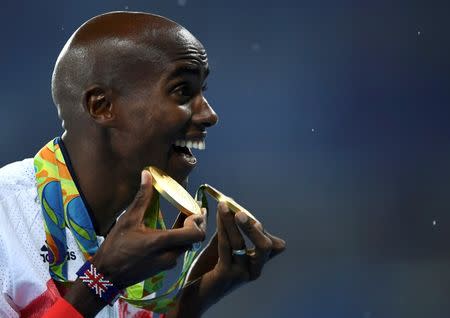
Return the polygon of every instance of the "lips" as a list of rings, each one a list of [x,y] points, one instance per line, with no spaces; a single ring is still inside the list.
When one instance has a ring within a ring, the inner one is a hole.
[[[170,153],[169,168],[170,174],[180,183],[184,182],[189,174],[193,169],[197,162],[197,160],[192,151],[192,149],[202,150],[206,149],[204,135],[196,136],[181,138],[174,141],[171,147]]]
[[[184,160],[188,163],[192,165],[195,165],[196,161],[196,159],[192,152],[190,148],[180,146],[172,145],[173,150],[176,155],[180,157],[180,159]]]

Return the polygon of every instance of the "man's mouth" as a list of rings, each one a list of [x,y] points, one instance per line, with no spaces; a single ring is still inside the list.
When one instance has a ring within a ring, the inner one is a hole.
[[[172,142],[169,153],[169,160],[166,172],[174,178],[174,179],[181,184],[186,181],[188,176],[193,169],[196,165],[197,161],[191,149],[204,150],[205,148],[205,138],[206,133],[202,133],[202,134],[181,137]]]
[[[205,140],[203,139],[197,140],[193,140],[177,139],[172,145],[172,147],[175,153],[180,156],[180,158],[190,165],[195,165],[197,160],[193,154],[192,149],[204,150],[205,148]]]
[[[204,139],[202,140],[176,140],[174,144],[174,146],[179,147],[184,147],[202,150],[206,149],[205,148],[205,141]]]

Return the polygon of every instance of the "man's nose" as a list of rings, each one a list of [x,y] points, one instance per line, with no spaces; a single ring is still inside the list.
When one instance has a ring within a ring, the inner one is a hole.
[[[218,121],[218,116],[211,106],[210,106],[208,102],[204,96],[201,96],[198,103],[193,107],[192,122],[200,126],[202,126],[202,128],[214,126]]]

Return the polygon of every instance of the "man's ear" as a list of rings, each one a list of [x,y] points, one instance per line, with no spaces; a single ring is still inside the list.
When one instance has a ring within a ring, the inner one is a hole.
[[[111,95],[111,90],[102,88],[98,85],[93,85],[87,89],[84,93],[83,98],[83,105],[85,109],[94,121],[101,125],[112,126],[115,119],[116,118],[114,104],[113,106]]]

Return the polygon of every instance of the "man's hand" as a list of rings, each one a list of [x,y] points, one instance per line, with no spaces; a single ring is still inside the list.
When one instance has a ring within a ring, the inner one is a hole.
[[[119,219],[91,261],[102,274],[119,288],[124,288],[144,280],[162,271],[175,267],[178,256],[183,253],[195,243],[204,240],[205,236],[204,226],[205,222],[205,215],[193,215],[184,219],[184,227],[168,230],[151,229],[145,226],[143,222],[144,215],[152,199],[154,190],[152,186],[151,175],[148,171],[143,171],[141,187],[132,203],[124,214]],[[83,316],[93,316],[106,304],[91,299],[93,303],[88,302],[85,297],[91,298],[95,296],[91,293],[86,293],[87,287],[81,285],[78,281],[71,289],[66,298]],[[91,308],[85,308],[88,303]]]
[[[243,283],[257,279],[260,275],[263,267],[266,262],[283,251],[286,245],[283,240],[264,231],[261,223],[255,221],[242,212],[236,214],[232,213],[224,203],[220,203],[218,207],[218,234],[218,253],[219,259],[215,269],[216,275],[224,278],[231,282],[230,288],[236,287]],[[246,244],[238,228],[239,227],[248,238],[249,238],[254,246],[253,250],[247,252],[247,255],[233,255],[231,251],[236,250],[246,249]]]
[[[119,219],[94,257],[93,261],[99,271],[105,274],[114,283],[123,288],[139,282],[164,270],[172,268],[176,265],[177,258],[195,243],[204,240],[205,234],[203,227],[206,218],[202,215],[194,215],[184,219],[184,226],[176,229],[166,230],[152,229],[145,226],[143,222],[144,215],[151,201],[154,190],[151,181],[151,174],[145,170],[142,175],[142,185],[134,200],[125,213]]]
[[[210,306],[234,289],[245,283],[256,279],[260,276],[265,263],[270,259],[282,252],[285,248],[286,244],[283,240],[264,231],[261,223],[255,221],[242,212],[236,214],[232,213],[224,203],[219,203],[217,215],[217,233],[200,256],[190,272],[188,279],[192,283],[184,289],[176,311],[168,313],[167,317],[198,317]],[[239,250],[246,249],[245,241],[239,229],[250,239],[255,248],[242,255],[233,255],[233,250]]]

